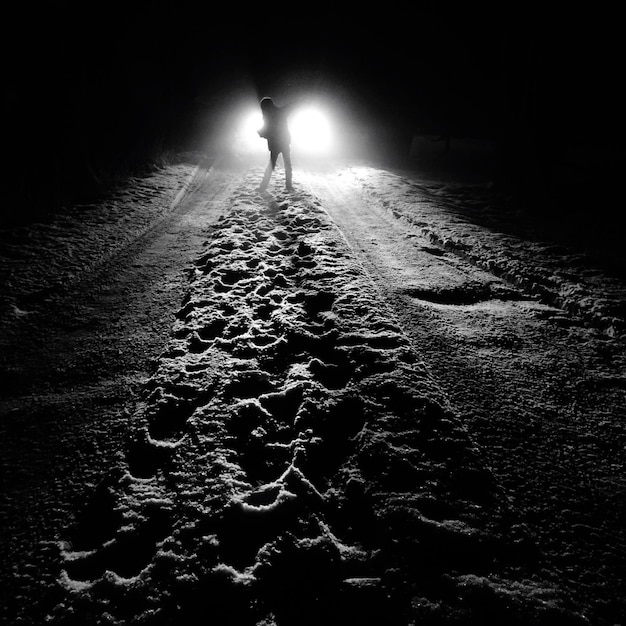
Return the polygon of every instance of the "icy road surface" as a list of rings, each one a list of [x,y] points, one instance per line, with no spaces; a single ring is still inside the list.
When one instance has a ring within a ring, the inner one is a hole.
[[[601,268],[606,256],[536,236],[487,189],[353,164],[296,168],[295,193],[284,192],[279,169],[268,194],[256,193],[263,166],[201,168],[189,184],[191,168],[171,167],[113,199],[96,226],[92,210],[82,224],[74,218],[3,235],[3,254],[7,260],[4,370],[14,383],[3,395],[3,494],[4,618],[9,622],[75,624],[336,624],[373,622],[388,624],[612,624],[624,622],[626,402],[624,323],[626,287],[618,272]]]

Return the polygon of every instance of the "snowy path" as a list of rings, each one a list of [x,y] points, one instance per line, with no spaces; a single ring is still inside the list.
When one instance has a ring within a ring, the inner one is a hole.
[[[437,188],[370,168],[345,167],[331,173],[309,168],[299,172],[296,193],[256,194],[261,168],[227,172],[196,189],[178,220],[169,222],[142,255],[119,256],[117,278],[95,298],[94,311],[112,298],[112,319],[125,307],[128,321],[111,327],[105,341],[123,340],[159,314],[172,325],[170,336],[131,410],[129,438],[81,510],[75,526],[45,548],[45,572],[21,574],[40,595],[36,606],[55,623],[206,623],[257,625],[377,623],[576,624],[616,622],[622,614],[624,452],[624,344],[616,335],[622,284],[594,272],[594,288],[606,295],[599,308],[573,307],[574,291],[562,285],[584,285],[589,273],[558,279],[557,259],[488,229],[472,228],[448,210],[459,197],[451,192],[432,202]],[[157,268],[174,270],[174,259],[192,261],[186,295],[174,319],[156,305],[142,317],[132,298],[164,287]],[[528,272],[570,299],[559,309],[539,301],[536,284],[501,277],[512,251],[528,260],[515,276]],[[159,256],[174,240],[186,246],[159,266]],[[471,252],[488,244],[490,265]],[[62,585],[45,584],[58,575]]]
[[[49,538],[70,522],[78,504],[84,500],[86,485],[97,483],[116,461],[128,429],[128,415],[171,330],[175,312],[186,290],[185,268],[191,263],[204,239],[202,229],[219,215],[233,178],[213,171],[209,180],[200,172],[194,179],[195,186],[203,186],[202,203],[194,194],[176,202],[177,192],[186,187],[194,168],[178,166],[130,185],[96,207],[73,209],[74,219],[62,214],[50,223],[21,228],[3,239],[3,266],[8,278],[1,293],[11,304],[2,311],[2,394],[0,398],[2,462],[0,511],[2,515],[1,556],[4,564],[0,621],[4,610],[13,611],[23,600],[13,597],[22,582],[10,575],[12,567],[26,561],[38,567],[43,556],[35,543]]]
[[[609,606],[618,601],[626,584],[623,570],[626,544],[623,501],[626,490],[625,467],[626,363],[623,343],[584,324],[578,316],[538,301],[536,287],[525,291],[523,279],[506,281],[482,269],[486,264],[476,260],[467,228],[450,227],[456,216],[450,210],[449,196],[433,203],[430,194],[412,192],[412,219],[406,219],[406,195],[379,193],[383,186],[374,174],[367,177],[375,195],[360,184],[358,171],[347,169],[339,175],[309,172],[306,180],[363,263],[423,359],[447,393],[456,412],[482,450],[486,462],[504,488],[520,523],[531,529],[548,563],[561,572],[561,583],[580,599],[593,605],[601,598]],[[568,259],[557,259],[519,239],[516,247],[531,246],[520,275],[566,269]],[[512,237],[486,232],[475,230],[474,238],[502,258],[511,254]],[[619,283],[609,278],[597,283],[609,303]],[[440,242],[449,234],[466,242],[461,254]],[[589,271],[568,276],[582,285]],[[410,181],[395,179],[395,187],[411,188]],[[612,309],[623,302],[623,283]],[[558,286],[548,300],[557,301]],[[570,303],[569,308],[579,313],[583,309]]]

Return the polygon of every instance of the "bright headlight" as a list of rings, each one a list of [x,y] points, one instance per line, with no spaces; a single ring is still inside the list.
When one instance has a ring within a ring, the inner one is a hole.
[[[257,132],[261,128],[263,124],[263,120],[261,112],[250,112],[243,119],[241,126],[241,133],[245,136],[251,136],[255,138],[259,138]]]
[[[290,130],[292,150],[300,154],[319,155],[329,153],[333,147],[333,135],[331,125],[327,116],[323,111],[317,108],[308,106],[294,110],[287,121]],[[258,131],[263,125],[263,119],[260,111],[248,110],[242,114],[235,130],[235,144],[238,151],[249,153],[264,153],[267,149],[267,142],[259,137]]]
[[[327,117],[321,110],[311,107],[307,107],[295,111],[291,117],[289,123],[292,139],[292,144],[295,149],[301,152],[320,154],[329,151],[332,146],[332,133],[331,126]]]

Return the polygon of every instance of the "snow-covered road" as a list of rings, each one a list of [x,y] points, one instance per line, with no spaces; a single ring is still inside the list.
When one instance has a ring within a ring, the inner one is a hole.
[[[623,283],[580,260],[572,267],[575,251],[523,238],[514,220],[498,224],[485,219],[481,227],[460,223],[458,195],[449,193],[432,200],[438,185],[419,183],[426,193],[415,193],[415,182],[388,172],[359,167],[336,172],[308,172],[307,181],[349,243],[411,340],[422,360],[436,378],[507,495],[518,522],[530,529],[543,553],[571,593],[591,604],[619,596],[625,583],[623,573],[626,539],[624,528],[624,442],[626,367],[622,342],[606,336],[622,329],[623,318],[605,312],[619,312],[624,300]],[[486,271],[495,267],[515,267],[504,281],[502,271]],[[473,199],[474,212],[479,211],[480,192]],[[495,210],[483,201],[482,214]],[[395,193],[383,192],[392,183]]]
[[[210,615],[218,624],[341,624],[373,617],[386,624],[433,623],[612,624],[624,619],[624,467],[626,456],[624,319],[626,287],[622,279],[596,266],[590,254],[531,239],[488,189],[420,179],[415,175],[346,163],[304,166],[296,174],[296,191],[285,193],[279,170],[268,195],[255,192],[263,167],[212,167],[188,192],[180,208],[164,216],[139,253],[121,253],[55,303],[64,303],[93,287],[108,267],[117,277],[91,304],[93,311],[109,299],[113,313],[93,314],[106,326],[127,310],[127,321],[108,328],[107,341],[120,345],[147,323],[157,322],[158,332],[133,338],[133,351],[152,345],[153,370],[137,359],[102,368],[99,384],[133,362],[136,394],[125,394],[115,437],[97,420],[98,402],[87,425],[78,419],[55,435],[60,442],[85,426],[93,441],[108,441],[96,455],[98,471],[82,466],[47,486],[42,476],[27,488],[49,506],[77,511],[76,523],[64,531],[53,523],[20,539],[45,540],[38,563],[29,567],[27,548],[14,557],[18,590],[6,603],[6,615],[49,615],[54,623],[200,623]],[[7,326],[15,338],[31,313],[22,310],[19,283],[13,280]],[[77,401],[71,381],[88,362],[82,357],[52,387],[65,394],[65,411]],[[24,400],[39,401],[35,383],[6,396],[2,406],[24,413]],[[47,364],[68,358],[74,348],[65,328],[49,351]],[[26,446],[39,424],[31,417],[30,436],[7,424],[7,442]],[[184,300],[171,310],[182,281],[165,288],[159,277],[187,275]],[[14,521],[26,509],[14,488],[3,508]],[[7,464],[8,480],[24,471],[24,461],[14,451]],[[14,353],[11,365],[23,374],[40,370]],[[113,219],[98,230],[103,240],[119,231],[121,220]],[[58,228],[46,244],[72,250]],[[77,496],[81,480],[93,480],[100,470],[102,481]],[[83,314],[79,341],[95,339]],[[153,308],[135,304],[148,296]]]

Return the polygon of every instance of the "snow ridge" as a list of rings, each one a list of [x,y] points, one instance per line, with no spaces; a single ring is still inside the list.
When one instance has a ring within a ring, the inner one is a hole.
[[[174,211],[196,178],[197,169],[186,163],[171,165],[144,178],[133,179],[133,184],[112,190],[106,198],[92,204],[69,206],[37,223],[0,230],[0,322],[5,325],[45,304],[47,298],[56,297],[89,274],[95,272],[132,242],[143,236]]]
[[[622,337],[626,331],[626,289],[623,280],[610,276],[591,263],[584,255],[564,246],[536,241],[494,230],[493,224],[503,223],[502,211],[494,204],[496,197],[485,192],[481,195],[475,187],[467,194],[463,189],[441,183],[415,183],[402,177],[372,168],[359,167],[350,169],[371,198],[378,202],[396,217],[415,227],[434,244],[461,257],[524,290],[527,294],[540,299],[543,303],[562,309],[612,337]],[[481,226],[482,219],[489,227]]]

